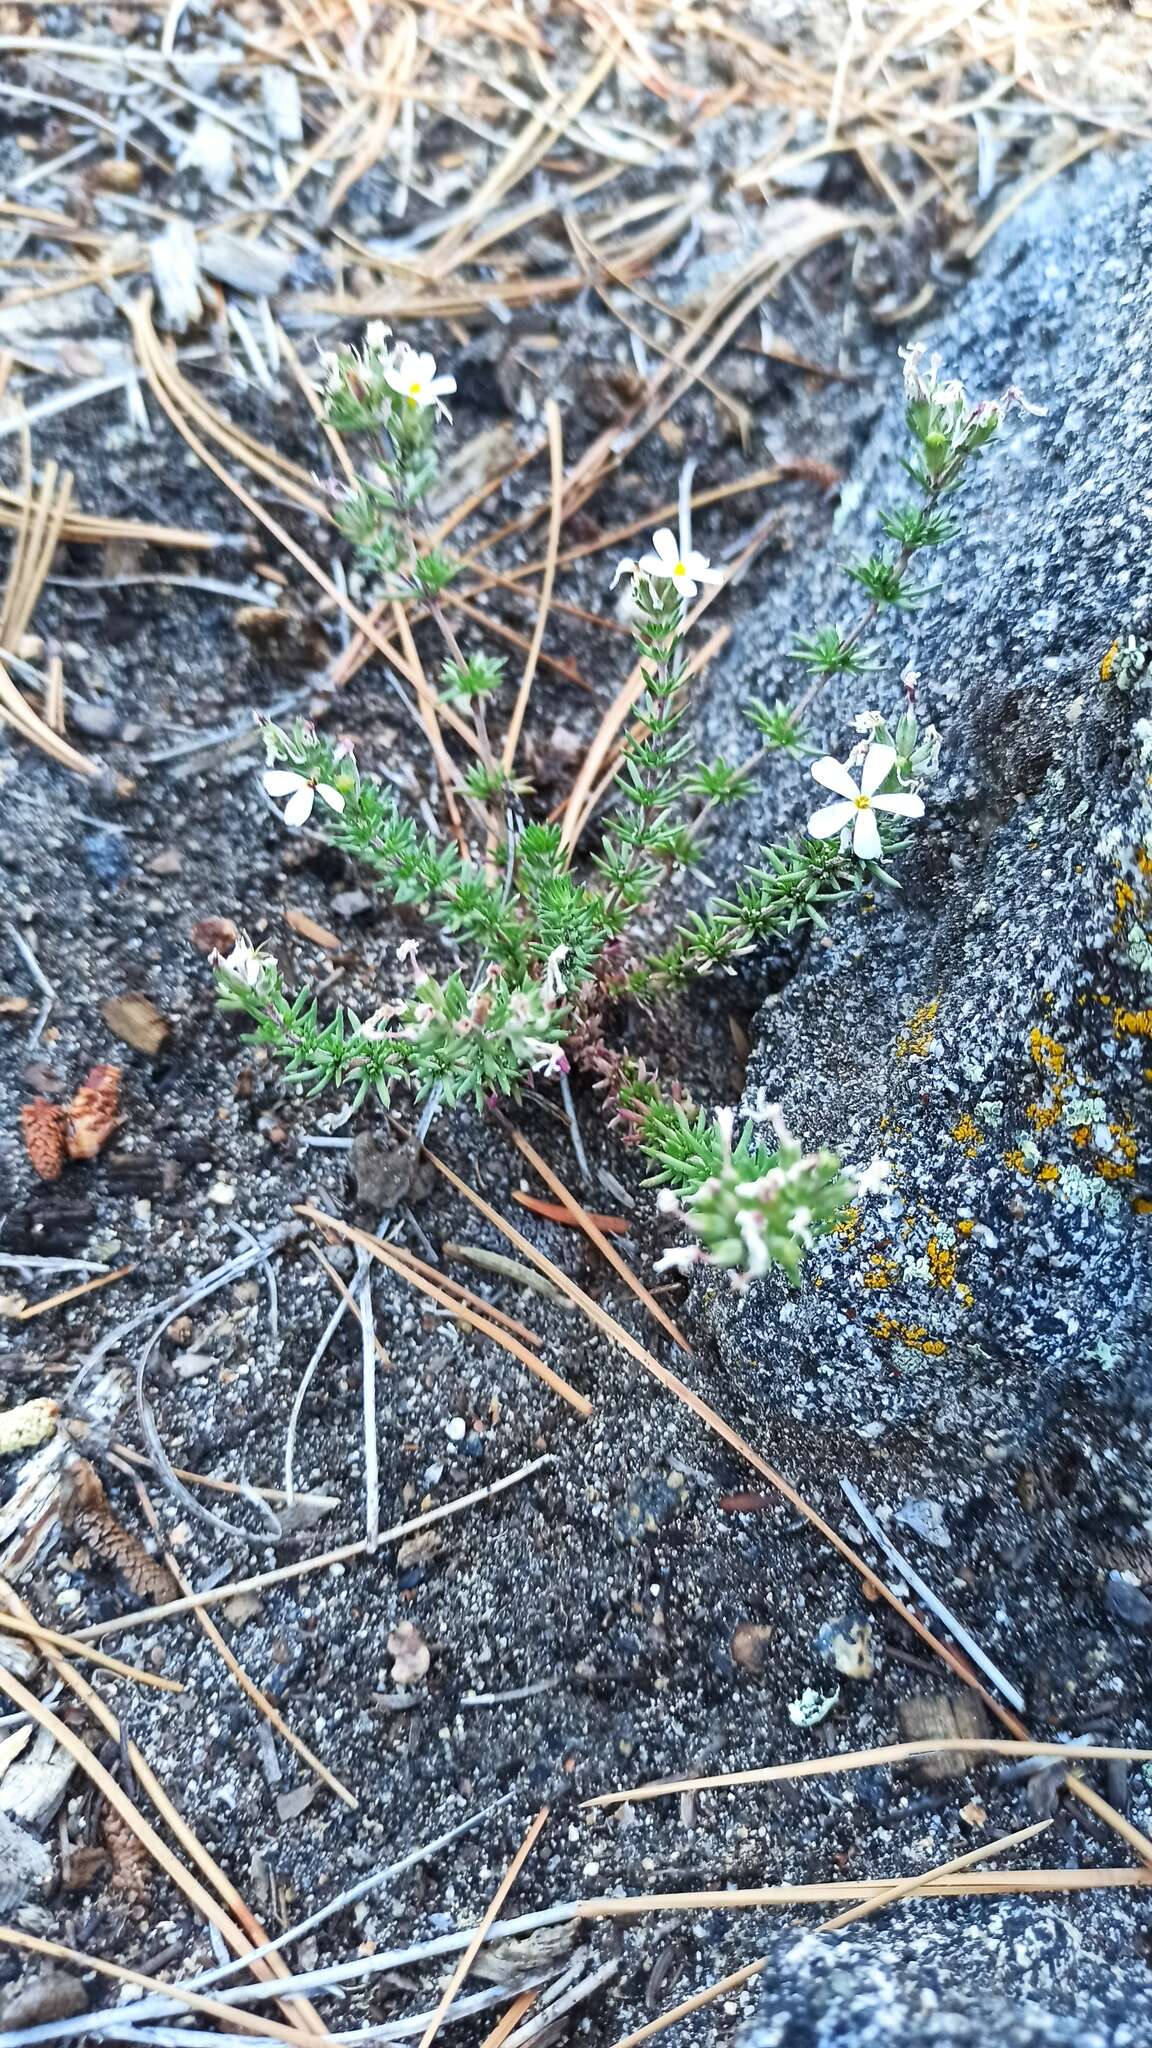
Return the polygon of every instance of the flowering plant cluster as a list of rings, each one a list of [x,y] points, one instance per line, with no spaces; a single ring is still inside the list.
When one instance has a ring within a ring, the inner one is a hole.
[[[648,1158],[664,1205],[694,1240],[664,1263],[714,1265],[756,1278],[775,1266],[796,1282],[806,1253],[853,1199],[883,1185],[883,1161],[854,1172],[828,1151],[808,1150],[769,1108],[737,1130],[730,1110],[710,1116],[662,1088],[633,1057],[605,1043],[605,1019],[624,992],[650,999],[806,925],[821,926],[835,904],[876,883],[896,886],[888,867],[925,811],[922,790],[938,767],[939,737],[917,717],[915,674],[905,671],[899,716],[863,711],[846,761],[822,754],[809,769],[820,796],[803,832],[763,848],[726,898],[679,916],[671,945],[646,953],[641,930],[671,875],[695,864],[710,815],[748,793],[757,765],[771,752],[800,765],[820,752],[807,737],[805,719],[828,677],[871,674],[878,656],[866,636],[884,610],[918,605],[926,592],[908,579],[913,562],[957,532],[949,500],[1019,394],[975,405],[916,348],[905,353],[906,416],[913,451],[903,466],[920,495],[880,518],[890,545],[848,569],[865,598],[856,619],[808,634],[792,650],[810,677],[799,702],[748,706],[761,748],[743,765],[695,762],[685,728],[687,669],[683,654],[688,608],[701,587],[724,580],[692,542],[688,520],[655,533],[650,551],[616,570],[627,577],[644,688],[621,751],[598,850],[580,872],[558,826],[530,818],[531,786],[513,773],[514,735],[498,753],[487,724],[503,681],[502,662],[461,648],[440,603],[454,569],[419,533],[419,508],[436,473],[436,438],[455,379],[375,322],[361,346],[325,358],[325,405],[330,426],[369,441],[368,466],[339,491],[337,521],[388,598],[420,607],[444,641],[438,693],[474,758],[465,769],[450,761],[470,822],[451,839],[418,827],[382,781],[362,771],[349,750],[304,724],[265,727],[265,789],[291,828],[316,830],[367,868],[394,903],[414,906],[465,962],[441,979],[418,964],[412,943],[402,947],[406,987],[366,1016],[339,1009],[324,1023],[310,991],[286,992],[276,961],[242,939],[217,965],[218,994],[310,1093],[344,1091],[353,1110],[372,1094],[387,1107],[400,1084],[429,1105],[492,1101],[578,1066],[596,1077],[621,1125]]]

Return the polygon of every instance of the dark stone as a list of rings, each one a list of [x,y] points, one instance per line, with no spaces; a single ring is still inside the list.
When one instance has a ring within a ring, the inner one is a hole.
[[[1110,1614],[1125,1626],[1138,1629],[1152,1628],[1152,1600],[1139,1588],[1118,1574],[1111,1573],[1105,1583],[1104,1600]]]
[[[1069,1920],[1033,1903],[984,1901],[980,1922],[963,1918],[945,1905],[902,1906],[899,1927],[782,1938],[773,1949],[763,1979],[761,2014],[738,2034],[734,2048],[916,2048],[987,2048],[990,2042],[1013,2048],[1141,2048],[1152,2036],[1152,2000],[1147,1971],[1090,1948]]]
[[[1099,673],[1112,640],[1149,631],[1152,388],[1143,359],[1152,313],[1152,215],[1146,154],[1054,183],[999,234],[948,319],[923,337],[975,399],[1017,383],[1048,417],[1016,416],[956,502],[961,536],[932,558],[923,613],[879,622],[883,659],[876,675],[837,679],[816,703],[816,739],[844,759],[861,709],[898,713],[905,664],[919,671],[919,709],[942,732],[942,775],[926,789],[927,816],[897,864],[899,891],[835,909],[828,930],[790,955],[790,974],[759,1015],[744,1107],[780,1100],[793,1130],[857,1165],[880,1153],[894,1165],[891,1193],[867,1200],[846,1229],[815,1247],[796,1292],[776,1275],[738,1294],[712,1275],[703,1302],[720,1354],[754,1408],[879,1432],[898,1420],[968,1437],[986,1428],[1028,1437],[1068,1392],[1152,1405],[1152,1286],[1149,1282],[1152,1098],[1143,1074],[1152,1058],[1152,682],[1147,671],[1122,689]],[[744,626],[727,687],[710,693],[706,736],[734,760],[748,748],[734,721],[742,701],[797,688],[780,655],[797,632],[852,619],[857,608],[842,565],[879,544],[878,511],[907,497],[898,464],[906,444],[896,351],[884,366],[886,404],[844,494],[832,546],[805,557]],[[758,789],[759,814],[726,830],[769,837],[802,824],[822,795],[795,764],[778,761]],[[719,845],[708,865],[718,875],[735,868],[738,849]]]

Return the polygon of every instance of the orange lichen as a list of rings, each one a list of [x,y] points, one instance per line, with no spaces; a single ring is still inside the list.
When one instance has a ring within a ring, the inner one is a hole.
[[[1026,1176],[1030,1176],[1030,1169],[1023,1151],[1017,1147],[1004,1154],[1004,1162],[1009,1168]]]
[[[962,1218],[957,1221],[956,1228],[958,1234],[966,1238],[971,1235],[975,1227],[974,1219],[968,1218]]]
[[[865,1288],[876,1291],[886,1288],[899,1278],[899,1269],[896,1263],[877,1252],[872,1252],[868,1269],[862,1276],[862,1283]]]
[[[1052,1163],[1046,1163],[1039,1168],[1036,1178],[1043,1183],[1052,1183],[1058,1181],[1060,1177],[1059,1167]]]
[[[908,1022],[895,1048],[897,1057],[927,1058],[930,1054],[934,1037],[934,1025],[939,1009],[939,997],[934,997],[919,1007]]]
[[[1096,1172],[1105,1180],[1116,1180],[1134,1177],[1138,1152],[1137,1142],[1130,1122],[1110,1124],[1108,1128],[1113,1144],[1113,1156],[1102,1157],[1096,1164]]]
[[[965,1148],[966,1157],[973,1158],[984,1142],[984,1135],[969,1114],[965,1111],[953,1127],[950,1134],[954,1140]]]
[[[855,1244],[859,1236],[861,1212],[857,1205],[848,1205],[842,1212],[836,1228],[836,1234],[845,1245]]]
[[[1113,1025],[1117,1035],[1126,1036],[1152,1037],[1152,1008],[1145,1008],[1139,1011],[1117,1010],[1113,1019]]]
[[[879,1315],[873,1325],[873,1334],[884,1341],[895,1340],[910,1349],[917,1350],[924,1356],[938,1357],[945,1354],[947,1348],[943,1339],[929,1337],[925,1326],[901,1323],[888,1315]]]
[[[954,1248],[942,1244],[938,1238],[934,1236],[929,1239],[926,1249],[926,1255],[930,1273],[935,1284],[944,1289],[950,1288],[955,1282],[957,1269],[957,1254]]]

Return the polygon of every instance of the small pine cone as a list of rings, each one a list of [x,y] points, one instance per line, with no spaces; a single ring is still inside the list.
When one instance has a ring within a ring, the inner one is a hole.
[[[91,1068],[84,1083],[76,1092],[66,1109],[67,1127],[66,1140],[68,1157],[78,1160],[94,1159],[117,1126],[121,1069],[112,1065],[98,1065]]]
[[[147,1898],[152,1886],[153,1871],[148,1851],[116,1808],[106,1801],[101,1814],[101,1833],[110,1864],[110,1886],[128,1901],[135,1903]]]
[[[20,1118],[23,1141],[30,1161],[37,1175],[48,1182],[60,1177],[67,1155],[67,1125],[64,1110],[41,1096],[21,1109]]]

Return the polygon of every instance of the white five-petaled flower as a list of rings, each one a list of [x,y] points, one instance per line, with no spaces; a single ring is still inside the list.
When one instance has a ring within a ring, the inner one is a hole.
[[[912,792],[878,793],[898,759],[893,748],[875,744],[870,746],[861,767],[859,787],[845,766],[830,756],[815,763],[811,770],[814,779],[841,799],[814,812],[807,823],[811,836],[824,840],[850,831],[852,851],[862,860],[879,861],[883,849],[876,817],[877,810],[911,818],[921,817],[925,811],[922,799]]]
[[[231,950],[226,955],[218,950],[212,955],[214,964],[224,969],[228,974],[248,987],[257,987],[268,964],[267,958],[251,942],[245,935],[239,933]]]
[[[718,585],[723,582],[723,572],[712,568],[706,555],[688,545],[685,535],[678,538],[671,528],[661,528],[653,534],[652,551],[636,560],[626,558],[620,562],[613,578],[613,587],[622,575],[639,573],[646,576],[671,581],[680,596],[689,600],[695,597],[700,583]]]
[[[269,769],[263,776],[264,787],[273,798],[288,798],[284,813],[285,822],[294,826],[303,825],[310,817],[317,795],[331,811],[339,813],[345,810],[345,798],[339,789],[334,786],[303,775],[296,771],[283,769]]]
[[[448,374],[437,374],[435,357],[431,353],[412,350],[407,344],[400,344],[385,369],[385,379],[390,388],[412,405],[422,409],[433,405],[439,413],[447,413],[441,400],[456,390],[456,379]]]

